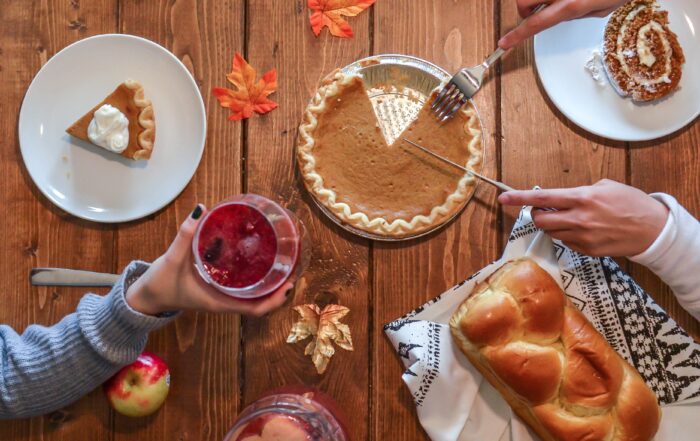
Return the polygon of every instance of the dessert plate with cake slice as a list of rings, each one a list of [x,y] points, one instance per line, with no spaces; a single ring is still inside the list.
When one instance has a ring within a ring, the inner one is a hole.
[[[576,124],[588,131],[607,138],[624,141],[641,141],[654,139],[676,132],[695,120],[700,112],[700,84],[696,80],[700,75],[700,41],[695,31],[700,28],[700,3],[694,0],[631,0],[606,18],[588,18],[562,23],[536,36],[534,46],[536,68],[543,87],[556,107]]]
[[[20,150],[29,174],[42,193],[57,206],[75,216],[92,221],[109,223],[131,221],[156,212],[177,197],[193,176],[203,153],[206,130],[205,110],[198,87],[185,66],[168,50],[148,40],[136,36],[111,34],[96,36],[79,41],[61,50],[43,66],[28,88],[20,113],[19,122]]]
[[[429,109],[435,89],[450,78],[445,71],[421,59],[400,55],[380,55],[356,62],[330,74],[322,82],[302,116],[297,145],[297,160],[303,182],[321,210],[342,227],[358,235],[375,240],[394,241],[414,238],[431,232],[443,226],[459,214],[472,196],[477,182],[473,177],[406,144],[404,138],[420,143],[440,155],[477,172],[481,171],[483,160],[483,129],[475,106],[470,101],[453,119],[441,124]]]

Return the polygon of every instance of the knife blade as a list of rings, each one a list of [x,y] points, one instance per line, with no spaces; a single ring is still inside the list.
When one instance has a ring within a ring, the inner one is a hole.
[[[406,138],[402,138],[403,141],[436,158],[465,172],[466,173],[486,182],[503,191],[515,191],[515,189],[499,181],[491,179],[465,167],[437,154],[429,149]],[[548,207],[536,207],[544,211],[557,211],[557,209]],[[535,190],[540,190],[540,188],[536,186]]]
[[[423,146],[403,137],[403,141],[438,159],[463,171],[498,188],[503,191],[513,191],[513,188],[499,181],[494,180],[478,173],[437,154]]]

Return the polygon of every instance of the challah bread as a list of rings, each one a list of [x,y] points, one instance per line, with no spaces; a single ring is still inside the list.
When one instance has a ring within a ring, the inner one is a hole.
[[[633,0],[624,4],[613,13],[606,26],[604,34],[604,65],[613,86],[623,96],[630,96],[635,101],[648,101],[661,98],[678,88],[682,73],[682,67],[685,60],[683,52],[676,35],[669,28],[668,12],[659,10],[655,0]]]
[[[475,286],[471,294],[458,308],[450,320],[451,332],[458,345],[470,361],[499,392],[517,414],[545,441],[650,441],[658,429],[661,413],[656,397],[635,369],[619,356],[583,315],[569,301],[550,275],[529,258],[506,263],[486,280]]]

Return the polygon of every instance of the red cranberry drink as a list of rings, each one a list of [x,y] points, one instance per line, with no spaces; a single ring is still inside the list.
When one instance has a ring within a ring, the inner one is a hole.
[[[232,197],[213,208],[200,222],[193,241],[193,249],[197,268],[204,280],[226,294],[239,298],[250,299],[258,298],[272,293],[287,281],[293,281],[300,275],[307,263],[304,227],[293,214],[277,204],[261,196],[250,194]]]
[[[228,288],[242,288],[253,285],[261,280],[271,269],[277,255],[277,238],[272,226],[262,213],[248,205],[237,203],[230,203],[217,208],[206,220],[206,225],[200,232],[198,243],[198,252],[206,272],[217,283]]]
[[[312,388],[299,386],[278,390],[252,404],[244,410],[224,441],[349,441],[348,436],[336,405],[330,397]]]

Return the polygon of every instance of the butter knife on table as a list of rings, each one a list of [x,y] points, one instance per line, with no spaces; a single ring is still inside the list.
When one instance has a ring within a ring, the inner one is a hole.
[[[68,286],[91,287],[112,287],[121,276],[117,274],[104,273],[88,271],[59,268],[33,268],[30,273],[30,280],[32,285],[39,286]]]

